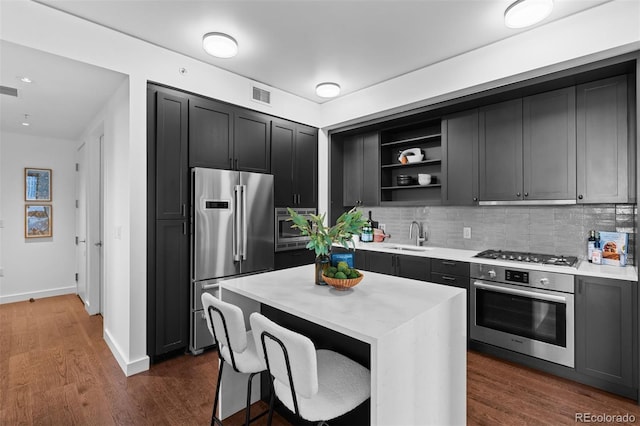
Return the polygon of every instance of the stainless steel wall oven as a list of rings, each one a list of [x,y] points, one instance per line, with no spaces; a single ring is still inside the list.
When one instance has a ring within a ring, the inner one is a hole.
[[[478,264],[472,263],[471,267],[470,300],[470,335],[471,339],[525,354],[569,367],[573,367],[575,363],[574,326],[574,276],[569,274],[520,269],[493,265]]]
[[[289,219],[289,214],[286,208],[275,208],[275,252],[282,251],[300,249],[304,248],[309,241],[309,237],[301,235],[299,231],[290,227],[294,224]],[[294,211],[310,220],[310,214],[317,214],[317,208],[293,208]]]

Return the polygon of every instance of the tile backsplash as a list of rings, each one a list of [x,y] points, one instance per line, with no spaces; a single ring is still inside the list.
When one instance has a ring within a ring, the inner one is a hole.
[[[427,231],[428,240],[423,245],[474,250],[497,249],[577,256],[581,259],[586,259],[586,242],[590,230],[629,232],[629,249],[628,264],[635,264],[635,247],[637,204],[600,204],[595,205],[553,206],[530,206],[434,207],[361,207],[364,215],[371,211],[373,220],[386,225],[386,233],[391,234],[390,242],[411,244],[409,237],[409,226],[413,220],[421,222]],[[463,239],[463,227],[471,227],[471,239]]]

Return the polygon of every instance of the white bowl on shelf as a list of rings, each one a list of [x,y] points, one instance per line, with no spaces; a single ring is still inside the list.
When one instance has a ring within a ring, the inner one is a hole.
[[[406,157],[408,163],[414,163],[422,161],[424,159],[424,155],[421,151],[420,148],[411,148],[403,151],[400,154],[398,161],[402,162],[402,157]]]
[[[432,179],[431,175],[429,174],[418,174],[418,181],[419,185],[425,186],[430,184]]]

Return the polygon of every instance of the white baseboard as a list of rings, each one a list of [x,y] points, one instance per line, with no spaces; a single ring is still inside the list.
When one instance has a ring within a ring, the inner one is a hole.
[[[149,370],[150,360],[146,355],[137,360],[130,362],[126,360],[126,358],[112,337],[107,329],[104,329],[103,334],[104,339],[123,372],[127,377]]]
[[[0,295],[0,304],[12,303],[16,302],[25,301],[31,299],[38,299],[69,294],[76,294],[76,286],[75,286],[64,287],[52,289],[9,295]]]

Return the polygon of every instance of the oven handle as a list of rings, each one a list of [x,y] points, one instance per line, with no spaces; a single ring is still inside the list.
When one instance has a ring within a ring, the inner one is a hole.
[[[556,302],[562,302],[566,303],[566,298],[563,296],[559,296],[542,293],[531,291],[508,288],[482,283],[475,280],[474,285],[475,287],[488,290],[493,290],[498,292],[529,297],[547,301]]]

